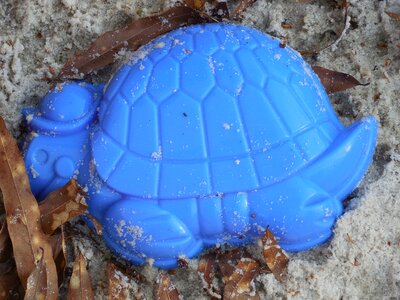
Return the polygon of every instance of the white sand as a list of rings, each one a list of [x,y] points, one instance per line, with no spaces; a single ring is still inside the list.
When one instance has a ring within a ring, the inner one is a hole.
[[[339,42],[316,57],[306,59],[313,65],[318,65],[352,74],[363,82],[370,82],[370,86],[360,87],[330,96],[335,108],[344,124],[349,124],[367,115],[374,115],[380,123],[379,141],[373,164],[363,181],[355,192],[345,213],[337,222],[334,238],[328,243],[311,251],[290,255],[289,274],[287,282],[283,284],[277,282],[272,275],[258,276],[256,285],[262,296],[268,299],[282,298],[299,299],[384,299],[400,297],[400,183],[400,58],[400,23],[389,18],[384,12],[388,5],[394,5],[396,1],[352,0],[346,30]],[[129,1],[25,0],[2,0],[0,7],[0,114],[4,117],[15,136],[19,138],[20,111],[22,107],[36,103],[50,89],[43,78],[59,71],[66,59],[79,49],[84,48],[102,32],[118,28],[135,19],[171,5],[172,1],[133,0]],[[292,1],[276,0],[272,1],[260,0],[246,13],[243,23],[275,35],[287,35],[291,46],[299,50],[318,48],[335,38],[334,32],[339,35],[342,23],[337,23],[341,12],[332,10],[327,3],[333,1],[317,1],[313,4],[297,4]],[[89,260],[89,266],[98,299],[105,298],[106,282],[103,266],[109,255],[103,255],[90,239],[84,238],[76,242]],[[192,261],[190,270],[179,270],[172,279],[186,299],[207,299],[196,272],[196,262]],[[152,282],[158,271],[147,266],[141,272]],[[151,298],[152,287],[148,285],[142,288],[145,298]],[[282,29],[281,22],[286,21],[293,25],[293,29]],[[111,75],[106,70],[99,75],[103,80]]]

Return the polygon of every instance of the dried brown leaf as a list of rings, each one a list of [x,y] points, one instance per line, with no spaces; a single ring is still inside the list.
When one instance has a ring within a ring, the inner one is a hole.
[[[235,249],[222,254],[221,253],[218,257],[218,261],[217,262],[222,275],[223,282],[226,283],[226,282],[233,273],[235,271],[235,267],[237,263],[240,259],[242,255],[240,250],[239,249]]]
[[[213,22],[214,20],[205,14],[194,9],[188,6],[176,6],[158,15],[143,18],[136,21],[121,29],[114,31],[107,32],[95,40],[88,49],[77,54],[66,62],[60,73],[59,78],[64,79],[79,79],[90,73],[106,66],[114,62],[114,55],[122,48],[127,48],[133,51],[160,35],[183,26],[200,23]]]
[[[1,221],[0,222],[0,263],[7,261],[12,255],[12,250],[11,241],[8,233],[6,220],[5,219]]]
[[[230,17],[228,6],[226,1],[217,1],[211,12],[211,17],[219,21],[220,22],[226,19],[229,19]]]
[[[89,274],[86,267],[86,260],[79,250],[73,265],[73,269],[69,285],[67,298],[68,300],[89,299],[94,299],[94,295]]]
[[[26,289],[28,276],[34,271],[39,256],[43,254],[43,259],[45,266],[45,274],[47,282],[46,296],[50,299],[57,298],[58,289],[57,284],[57,276],[55,264],[52,255],[51,247],[41,228],[39,207],[36,200],[31,192],[28,178],[22,157],[17,146],[16,142],[7,129],[3,119],[0,116],[0,188],[3,194],[3,199],[6,212],[8,230],[13,247],[13,251],[16,263],[18,275],[24,288]]]
[[[246,259],[255,260],[245,249],[233,249],[235,250],[228,251],[219,255],[218,256],[217,262],[222,275],[223,282],[226,283],[226,282],[236,269],[236,266],[238,262],[242,259]]]
[[[35,268],[28,278],[27,283],[27,287],[25,296],[24,300],[48,299],[56,299],[56,297],[48,294],[47,289],[47,276],[46,267],[45,263],[43,259],[43,253],[42,253],[37,263]]]
[[[184,0],[185,4],[195,9],[199,10],[203,10],[205,5],[206,0]]]
[[[210,296],[221,300],[221,292],[218,286],[214,282],[213,280],[216,274],[216,269],[217,255],[214,251],[203,255],[201,257],[198,264],[198,273],[202,281],[204,288]]]
[[[251,299],[255,300],[260,299],[259,295],[255,289],[253,279],[259,274],[259,270],[260,266],[258,262],[252,259],[246,258],[242,258],[236,265],[233,273],[229,277],[226,282],[224,290],[224,299],[228,300]]]
[[[284,29],[291,29],[293,28],[292,24],[291,24],[286,21],[282,22],[281,23],[281,27]]]
[[[241,0],[234,10],[232,14],[232,19],[239,20],[241,20],[243,17],[244,12],[256,2],[258,0]]]
[[[102,225],[101,224],[96,218],[91,215],[87,213],[84,214],[85,218],[89,219],[95,230],[96,234],[101,236],[103,233]]]
[[[62,229],[59,233],[53,234],[50,238],[49,236],[49,241],[53,251],[53,257],[55,261],[58,277],[58,282],[59,286],[61,285],[65,277],[65,271],[67,262],[66,251],[65,239],[64,232]]]
[[[9,259],[8,261],[0,263],[0,299],[11,299],[12,297],[11,296],[15,294],[18,290],[21,285],[16,268],[15,263],[12,259]],[[20,292],[23,293],[23,291]]]
[[[0,215],[1,215],[5,214],[5,210],[3,201],[3,197],[1,191],[0,192]]]
[[[366,86],[370,83],[364,84],[360,83],[359,81],[352,76],[341,72],[334,71],[318,66],[314,66],[313,69],[320,79],[327,93],[332,93],[341,91],[360,85]]]
[[[114,264],[112,262],[108,262],[107,266],[108,288],[108,300],[131,299],[137,299],[135,296],[130,294],[129,287],[131,284],[132,278],[125,274],[125,272],[120,269]]]
[[[281,248],[277,243],[275,237],[271,231],[267,228],[263,235],[261,239],[263,246],[263,254],[265,262],[268,267],[274,275],[278,281],[283,281],[286,279],[286,275],[288,260],[288,258]]]
[[[41,202],[39,207],[41,212],[41,222],[44,233],[50,235],[60,226],[69,220],[84,213],[87,209],[83,194],[85,194],[81,188],[73,178],[66,185],[59,189],[52,192]]]
[[[161,273],[158,277],[156,282],[156,286],[155,299],[158,300],[179,300],[180,298],[179,292],[175,286],[171,281],[168,275],[164,273]]]
[[[397,21],[400,21],[400,13],[393,12],[389,11],[385,11],[386,14],[393,19]]]

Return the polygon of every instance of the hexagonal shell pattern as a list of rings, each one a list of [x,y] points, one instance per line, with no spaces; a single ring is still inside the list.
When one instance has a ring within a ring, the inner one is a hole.
[[[318,80],[298,54],[289,48],[280,48],[278,41],[253,29],[227,24],[206,24],[182,28],[159,37],[136,53],[130,62],[123,66],[110,82],[99,115],[99,130],[92,145],[94,158],[98,163],[98,174],[112,188],[123,193],[145,198],[152,197],[167,199],[206,196],[216,193],[250,191],[273,183],[291,174],[327,148],[341,127]],[[307,146],[310,139],[321,139],[315,147]],[[107,148],[102,141],[107,141]]]

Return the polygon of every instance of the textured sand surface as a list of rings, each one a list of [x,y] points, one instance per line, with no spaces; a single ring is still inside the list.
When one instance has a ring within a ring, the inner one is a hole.
[[[334,239],[313,250],[298,254],[291,254],[287,282],[283,284],[277,282],[272,275],[260,275],[256,281],[257,288],[265,299],[384,299],[400,297],[400,106],[400,22],[390,19],[384,10],[398,9],[396,1],[351,0],[345,31],[336,43],[318,55],[306,58],[311,65],[318,65],[350,74],[363,81],[371,84],[332,95],[331,99],[337,113],[345,124],[349,124],[367,115],[374,115],[380,123],[380,129],[376,155],[368,173],[357,189],[350,197],[343,216],[336,223]],[[0,7],[0,112],[15,136],[19,138],[20,109],[27,105],[34,105],[50,89],[44,79],[58,72],[67,58],[77,50],[87,47],[92,40],[105,31],[116,29],[136,19],[173,5],[171,1],[134,0],[130,1],[78,0],[2,0]],[[294,1],[260,0],[246,13],[243,23],[276,36],[285,35],[289,37],[289,45],[298,50],[317,49],[338,38],[343,21],[339,22],[342,12],[329,6],[328,1],[316,1],[312,4],[299,4]],[[88,260],[96,294],[99,299],[106,297],[104,265],[109,256],[106,249],[95,245],[90,238],[82,238],[74,243],[81,249]],[[188,270],[178,270],[172,279],[186,299],[207,299],[196,271],[196,261],[192,261]],[[146,267],[140,270],[152,283],[158,271],[150,267]],[[145,297],[151,300],[151,284],[141,288]],[[99,74],[98,79],[105,80],[111,75],[110,69]],[[292,25],[293,29],[285,29],[280,25],[284,21]],[[248,247],[252,252],[255,247]]]

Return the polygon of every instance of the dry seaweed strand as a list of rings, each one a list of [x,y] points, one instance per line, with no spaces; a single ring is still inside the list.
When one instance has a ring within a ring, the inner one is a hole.
[[[271,231],[267,228],[264,233],[261,239],[263,247],[263,253],[264,259],[266,264],[273,274],[278,281],[286,281],[286,274],[288,262],[288,258],[281,248],[277,243],[275,237]]]
[[[83,195],[85,194],[82,189],[74,179],[71,179],[65,186],[52,192],[41,202],[39,206],[41,213],[41,222],[44,233],[50,235],[60,226],[69,220],[86,212],[87,208]]]
[[[3,194],[3,199],[6,212],[8,230],[12,244],[18,275],[25,290],[27,286],[27,280],[30,275],[35,269],[39,257],[43,256],[43,262],[45,266],[45,274],[47,283],[46,296],[49,299],[56,299],[58,292],[56,267],[52,255],[51,247],[46,237],[41,228],[40,217],[40,213],[37,202],[30,190],[29,182],[23,160],[18,148],[16,142],[7,129],[4,121],[0,116],[0,188]]]
[[[170,279],[168,275],[164,273],[160,273],[158,277],[157,278],[156,282],[155,299],[158,300],[178,300],[180,299],[180,295],[177,289]]]
[[[356,79],[352,76],[348,74],[340,72],[334,71],[318,66],[313,66],[313,71],[317,74],[327,93],[333,93],[349,89],[350,88],[361,85],[364,86],[369,85],[369,83],[362,84]]]
[[[205,14],[188,6],[176,6],[158,15],[142,18],[119,30],[106,32],[94,41],[88,49],[79,53],[67,60],[60,73],[57,79],[80,79],[85,75],[104,67],[114,62],[114,56],[121,48],[127,48],[133,51],[152,40],[160,35],[183,26],[194,24],[209,22],[215,22],[216,20]]]
[[[86,299],[91,300],[89,299],[94,299],[94,295],[89,274],[86,267],[86,260],[80,251],[78,249],[78,253],[75,259],[73,266],[73,271],[70,280],[68,291],[67,299],[69,300]]]

